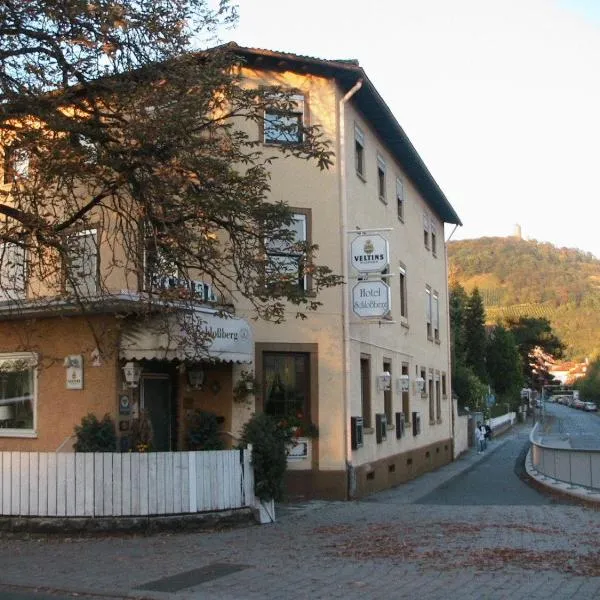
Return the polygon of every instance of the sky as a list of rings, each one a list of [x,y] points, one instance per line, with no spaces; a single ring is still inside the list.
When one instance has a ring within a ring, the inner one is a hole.
[[[525,238],[583,250],[600,258],[600,231],[596,220],[599,191],[596,174],[600,171],[600,0],[302,0],[237,0],[240,18],[234,30],[221,32],[222,41],[330,59],[351,58],[357,59],[400,123],[464,224],[452,234],[452,240],[513,234],[518,223]],[[453,227],[446,228],[447,238]]]

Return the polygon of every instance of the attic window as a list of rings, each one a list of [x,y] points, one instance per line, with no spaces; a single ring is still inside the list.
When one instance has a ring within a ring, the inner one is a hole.
[[[264,142],[268,144],[301,144],[303,140],[304,104],[304,96],[298,94],[290,97],[290,101],[281,99],[280,106],[267,109],[264,114]]]

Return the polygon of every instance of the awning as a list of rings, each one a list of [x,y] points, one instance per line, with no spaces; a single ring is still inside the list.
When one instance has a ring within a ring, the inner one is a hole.
[[[120,346],[120,358],[127,360],[189,360],[193,361],[208,360],[247,363],[253,362],[253,345],[252,330],[248,322],[241,318],[227,315],[223,316],[209,310],[197,310],[190,312],[158,316],[151,319],[135,322],[122,335]]]

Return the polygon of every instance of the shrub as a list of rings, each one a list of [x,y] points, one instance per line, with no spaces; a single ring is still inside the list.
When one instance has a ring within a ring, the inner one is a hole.
[[[287,446],[291,441],[290,429],[281,427],[276,419],[263,413],[254,415],[244,426],[241,437],[243,444],[252,444],[252,458],[255,480],[255,493],[258,498],[264,501],[273,500],[281,500],[283,496],[283,484],[284,476],[287,466]]]
[[[223,449],[224,445],[219,433],[219,425],[217,415],[208,411],[197,410],[188,418],[187,429],[187,436],[188,448],[191,450],[219,450]]]
[[[80,425],[75,426],[75,433],[77,440],[73,446],[76,452],[115,452],[117,447],[117,439],[115,425],[114,421],[109,414],[105,414],[100,422],[94,414],[90,413],[87,416],[83,417]]]

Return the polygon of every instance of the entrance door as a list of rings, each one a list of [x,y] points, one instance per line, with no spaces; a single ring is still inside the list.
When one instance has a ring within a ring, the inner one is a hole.
[[[171,451],[171,388],[169,376],[165,374],[143,374],[141,385],[141,408],[147,412],[152,426],[153,434],[153,444],[152,446],[155,451]]]

